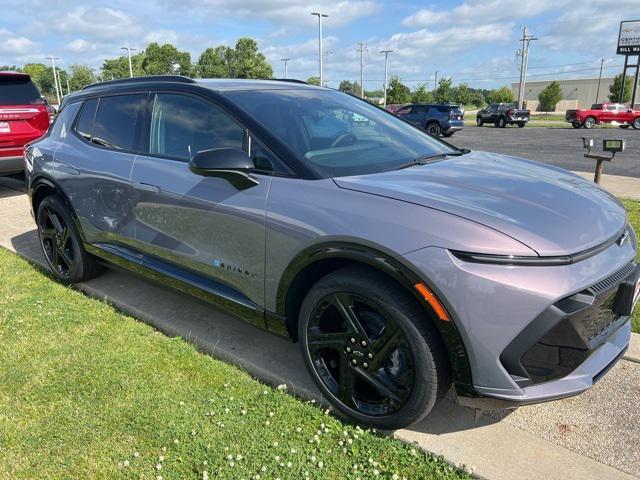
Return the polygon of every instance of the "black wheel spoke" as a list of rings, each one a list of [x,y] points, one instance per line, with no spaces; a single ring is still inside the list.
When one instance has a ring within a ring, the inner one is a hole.
[[[405,342],[403,332],[398,328],[391,329],[388,325],[388,333],[375,343],[372,347],[374,350],[374,358],[370,361],[371,368],[375,370],[381,366],[382,364],[396,348]]]
[[[51,239],[55,238],[56,233],[55,229],[51,228],[41,227],[40,232],[42,238]]]
[[[354,408],[354,370],[348,362],[347,357],[342,357],[340,362],[339,383],[339,387],[338,396],[344,404],[351,408]]]
[[[64,226],[62,231],[60,234],[60,244],[63,250],[66,246],[68,241],[69,241],[70,235],[69,228],[65,226]]]
[[[59,258],[63,260],[69,270],[73,263],[73,258],[70,257],[68,253],[64,248],[60,248],[58,252],[58,254]]]
[[[351,331],[360,335],[365,338],[368,338],[367,334],[362,325],[353,308],[353,297],[347,294],[336,294],[331,298],[334,304],[347,323],[347,324]]]
[[[402,397],[399,393],[397,388],[393,386],[389,385],[384,382],[376,375],[372,375],[359,368],[353,368],[354,372],[382,395],[391,399],[395,402],[401,402]]]
[[[307,340],[308,345],[310,350],[316,350],[326,348],[331,348],[337,350],[343,350],[349,339],[349,334],[345,332],[326,333],[321,331],[317,326],[309,329]]]
[[[56,231],[58,235],[62,234],[64,227],[57,214],[53,212],[49,211],[48,214],[50,220]]]

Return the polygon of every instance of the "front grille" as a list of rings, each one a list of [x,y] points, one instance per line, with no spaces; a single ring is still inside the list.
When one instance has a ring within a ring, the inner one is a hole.
[[[613,274],[601,281],[593,285],[588,289],[593,295],[597,295],[617,285],[628,276],[632,273],[635,267],[635,263],[631,262]]]

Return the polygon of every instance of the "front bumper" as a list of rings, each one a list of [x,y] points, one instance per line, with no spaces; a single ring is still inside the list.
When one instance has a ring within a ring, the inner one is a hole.
[[[629,315],[623,316],[612,312],[617,286],[640,269],[635,263],[635,246],[628,242],[623,245],[614,244],[597,255],[572,264],[560,266],[510,266],[472,263],[460,260],[444,249],[431,247],[408,254],[404,257],[422,271],[452,316],[463,342],[469,361],[472,386],[456,385],[459,402],[465,406],[487,409],[512,407],[525,404],[549,401],[581,393],[598,381],[624,353],[630,341],[631,324]]]

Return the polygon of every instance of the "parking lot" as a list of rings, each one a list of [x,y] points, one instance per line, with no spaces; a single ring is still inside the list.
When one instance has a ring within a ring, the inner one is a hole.
[[[594,170],[595,161],[583,158],[585,151],[582,147],[582,137],[594,138],[596,147],[593,153],[601,153],[603,139],[622,139],[626,141],[626,148],[624,153],[618,155],[614,161],[604,166],[604,173],[640,178],[640,131],[630,129],[596,128],[589,130],[582,129],[548,128],[528,126],[522,129],[515,127],[509,127],[501,129],[490,126],[484,127],[468,126],[447,140],[457,147],[496,152],[535,160],[558,166],[569,170],[590,172]]]

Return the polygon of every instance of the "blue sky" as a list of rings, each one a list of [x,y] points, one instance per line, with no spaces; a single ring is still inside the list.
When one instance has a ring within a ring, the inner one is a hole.
[[[0,0],[0,64],[19,64],[44,60],[49,54],[61,57],[62,67],[81,62],[99,69],[103,59],[120,55],[123,44],[142,49],[150,41],[169,42],[191,53],[193,61],[205,47],[234,43],[241,36],[254,37],[273,66],[276,76],[283,76],[282,58],[289,57],[289,77],[305,79],[317,73],[317,20],[309,12],[322,11],[330,15],[324,22],[325,76],[329,86],[336,87],[341,79],[360,80],[358,41],[366,41],[365,68],[365,85],[368,90],[381,87],[383,80],[383,49],[391,49],[389,72],[397,74],[412,87],[434,80],[434,75],[451,76],[455,83],[465,82],[474,87],[491,88],[516,81],[518,73],[516,55],[522,24],[540,39],[531,45],[529,79],[566,78],[597,76],[601,57],[606,59],[604,76],[619,73],[624,58],[614,55],[619,20],[640,18],[640,0],[479,0],[429,2],[380,0],[301,1],[291,0],[140,0],[133,2],[115,0],[108,3],[96,1],[83,2],[39,0]]]

